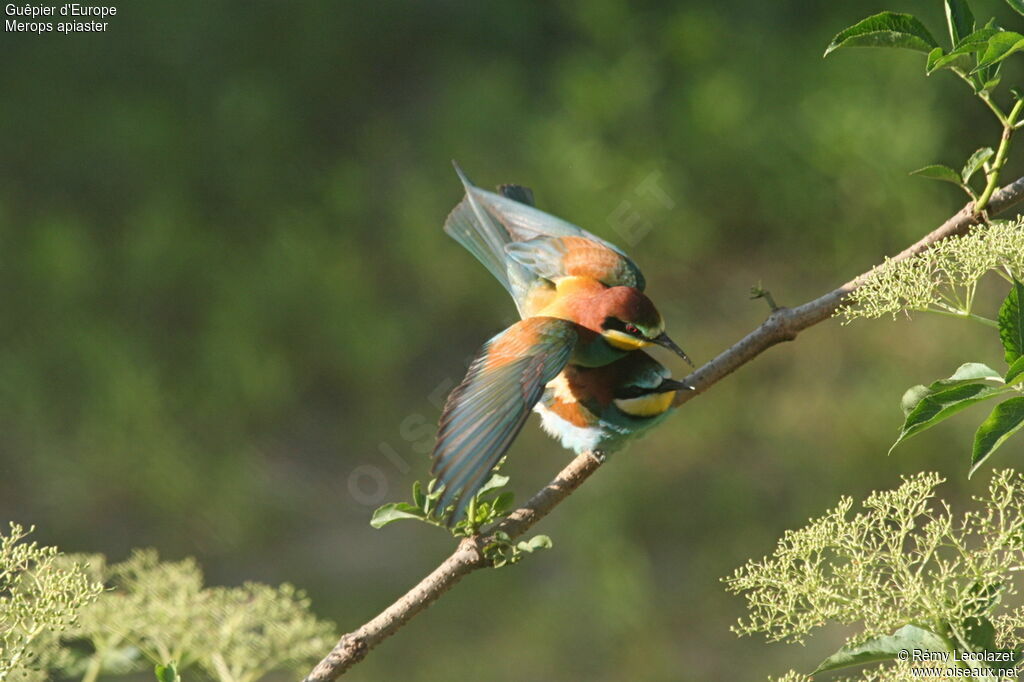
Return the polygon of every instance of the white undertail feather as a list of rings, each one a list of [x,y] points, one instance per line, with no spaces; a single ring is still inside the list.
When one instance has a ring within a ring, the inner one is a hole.
[[[592,451],[600,447],[603,436],[601,429],[597,427],[580,427],[569,422],[547,408],[542,403],[538,403],[533,410],[541,416],[541,425],[545,432],[560,442],[563,447],[578,453]]]

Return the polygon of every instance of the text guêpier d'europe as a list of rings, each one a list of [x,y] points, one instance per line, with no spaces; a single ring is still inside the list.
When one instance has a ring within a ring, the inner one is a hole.
[[[117,9],[111,6],[94,6],[77,3],[67,3],[58,6],[48,5],[14,4],[10,3],[5,5],[5,31],[10,32],[47,33],[55,31],[61,33],[88,32],[102,32],[107,30],[108,22],[102,20],[116,15]]]

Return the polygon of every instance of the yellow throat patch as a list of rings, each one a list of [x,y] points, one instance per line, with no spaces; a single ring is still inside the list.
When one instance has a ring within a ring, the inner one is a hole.
[[[628,415],[638,417],[650,417],[663,414],[670,408],[676,394],[675,390],[661,393],[652,394],[635,398],[615,400],[615,404],[620,410]]]
[[[621,331],[612,329],[604,331],[602,334],[607,343],[617,349],[631,351],[647,347],[653,345],[651,342],[634,337]]]

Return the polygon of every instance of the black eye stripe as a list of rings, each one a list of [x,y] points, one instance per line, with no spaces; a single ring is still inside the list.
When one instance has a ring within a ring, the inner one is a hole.
[[[611,330],[625,331],[625,327],[624,323],[620,320],[616,318],[612,317],[608,317],[603,321],[602,326],[604,329]]]
[[[633,323],[626,323],[614,317],[606,317],[601,327],[607,330],[615,330],[639,337],[644,338],[643,333]]]

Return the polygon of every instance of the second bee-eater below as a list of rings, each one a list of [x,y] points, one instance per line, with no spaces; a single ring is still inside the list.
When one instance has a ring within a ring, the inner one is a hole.
[[[541,416],[543,429],[568,449],[578,454],[589,452],[597,456],[603,456],[616,451],[663,420],[677,404],[676,392],[694,389],[689,384],[671,379],[669,370],[642,351],[637,351],[607,365],[591,368],[570,364],[546,386],[543,396],[533,409]]]

